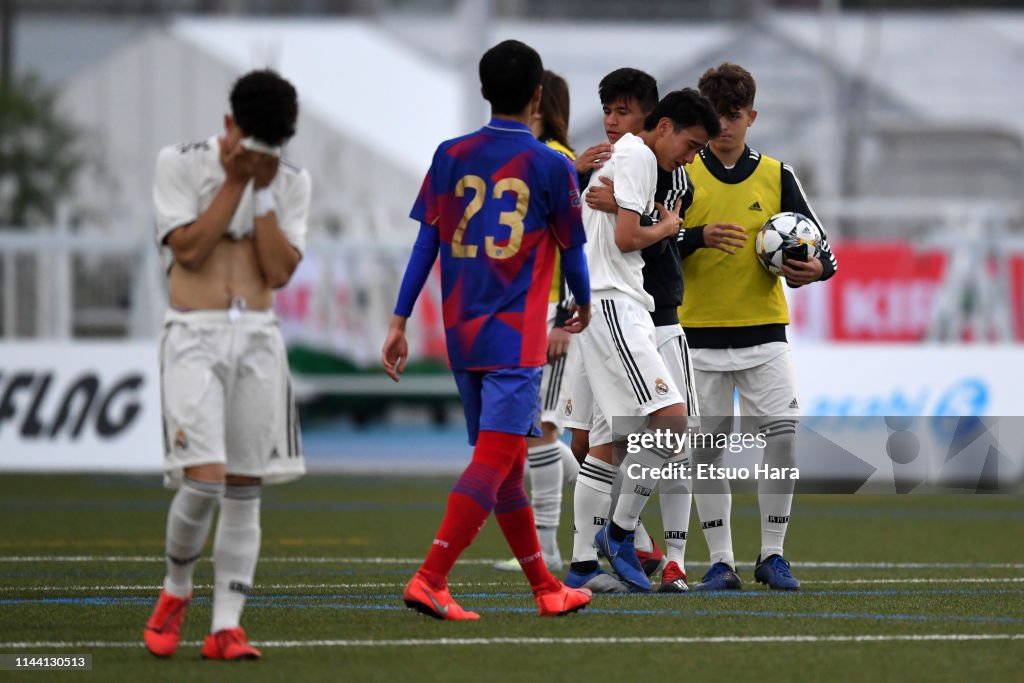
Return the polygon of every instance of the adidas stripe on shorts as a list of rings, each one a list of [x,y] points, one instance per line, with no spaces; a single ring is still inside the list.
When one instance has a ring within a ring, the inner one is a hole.
[[[570,366],[563,412],[566,426],[591,429],[591,446],[612,442],[611,419],[615,417],[642,417],[669,405],[684,402],[686,387],[681,385],[679,376],[671,371],[658,351],[657,333],[649,312],[633,299],[594,299],[590,326],[577,336],[578,357]]]
[[[174,487],[180,484],[184,468],[197,465],[224,463],[228,474],[263,478],[263,483],[277,483],[301,477],[305,468],[285,346],[273,311],[203,311],[183,312],[168,310],[160,343],[165,461],[165,486]]]

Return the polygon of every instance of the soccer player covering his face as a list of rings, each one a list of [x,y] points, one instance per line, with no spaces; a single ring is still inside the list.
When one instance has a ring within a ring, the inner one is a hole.
[[[722,131],[697,158],[690,169],[697,191],[687,215],[681,250],[687,293],[679,312],[692,352],[698,398],[704,416],[732,421],[735,393],[739,395],[741,414],[751,417],[765,437],[764,464],[773,468],[796,467],[795,440],[799,408],[785,328],[790,319],[780,279],[762,268],[752,246],[760,226],[775,213],[800,212],[821,227],[792,168],[746,146],[746,134],[758,115],[754,107],[755,83],[749,71],[728,62],[708,70],[699,80],[700,91],[711,100],[720,116]],[[730,524],[731,496],[728,479],[696,481],[694,496],[713,564],[693,590],[738,590],[743,585],[735,570]],[[773,589],[796,590],[800,586],[782,552],[793,500],[794,480],[758,480],[758,493],[761,522],[761,547],[753,576]],[[830,278],[838,265],[822,229],[821,258],[810,257],[806,262],[789,261],[783,268],[784,279],[791,288]],[[722,466],[724,449],[698,449],[694,453],[695,462]],[[715,432],[725,429],[710,423],[701,426]]]
[[[685,423],[687,409],[681,391],[658,351],[655,328],[650,314],[655,308],[654,298],[644,289],[642,249],[678,234],[680,220],[676,207],[657,206],[660,221],[651,225],[650,216],[654,209],[658,167],[670,172],[690,162],[709,137],[703,111],[708,107],[697,92],[687,89],[670,93],[652,109],[638,135],[621,134],[609,161],[591,178],[590,186],[600,182],[599,175],[615,183],[616,214],[584,208],[592,291],[599,313],[578,341],[582,371],[574,374],[565,412],[572,414],[577,408],[568,402],[587,394],[592,405],[593,422],[589,452],[577,481],[575,507],[576,529],[589,528],[593,516],[588,513],[587,497],[607,500],[617,470],[613,462],[611,417],[644,417],[650,427],[677,430]],[[633,590],[650,591],[652,586],[637,558],[634,545],[634,532],[641,512],[658,480],[658,470],[684,455],[645,451],[627,456],[621,467],[636,463],[640,473],[626,482],[611,517],[593,538],[598,550],[608,558],[616,574]],[[587,551],[587,540],[580,531],[574,546],[573,564],[566,582],[573,586],[601,580],[594,549]]]
[[[224,134],[202,141],[163,148],[158,157],[153,190],[158,241],[167,269],[170,303],[160,344],[166,483],[178,489],[170,505],[166,527],[167,569],[160,598],[143,634],[147,649],[156,656],[168,657],[176,651],[192,591],[193,570],[208,537],[215,510],[220,509],[213,545],[214,575],[212,626],[200,653],[206,659],[257,659],[261,652],[249,644],[239,620],[252,585],[260,547],[260,485],[297,478],[304,468],[284,344],[272,308],[273,290],[287,285],[305,246],[311,187],[310,175],[280,158],[280,146],[294,135],[299,103],[293,86],[274,72],[261,69],[242,76],[232,88]]]
[[[525,43],[509,40],[492,47],[481,58],[479,68],[483,97],[491,104],[491,121],[478,131],[439,145],[411,215],[422,224],[403,281],[381,358],[386,371],[397,382],[407,357],[406,322],[436,258],[440,252],[444,322],[449,360],[464,408],[473,458],[450,492],[445,516],[424,562],[402,592],[406,606],[439,619],[459,620],[480,618],[456,603],[447,589],[447,578],[459,555],[473,540],[492,512],[531,585],[541,616],[555,616],[579,610],[590,601],[591,591],[566,587],[551,575],[543,560],[523,482],[527,435],[538,436],[540,368],[546,363],[547,306],[556,251],[560,252],[563,273],[577,301],[573,317],[565,324],[570,333],[584,330],[590,319],[590,292],[576,178],[570,160],[535,139],[528,125],[541,100],[542,63],[539,55]]]

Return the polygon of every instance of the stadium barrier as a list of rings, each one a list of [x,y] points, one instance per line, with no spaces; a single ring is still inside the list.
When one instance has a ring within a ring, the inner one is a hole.
[[[160,470],[163,451],[157,348],[155,342],[0,342],[0,471],[76,471],[151,472]]]
[[[144,472],[160,470],[164,436],[161,426],[157,351],[155,342],[68,342],[0,342],[0,471],[103,471]],[[1018,346],[799,345],[793,349],[801,414],[838,416],[844,420],[831,426],[832,433],[860,429],[857,417],[912,416],[1024,416],[1024,402],[1019,389],[1024,383],[1024,348]],[[424,390],[411,376],[412,385],[394,384],[388,380],[381,386],[350,386],[350,391],[391,392]],[[464,435],[453,431],[453,443],[462,448]],[[454,395],[454,389],[438,377],[441,389]],[[844,472],[834,469],[820,474],[841,477]]]

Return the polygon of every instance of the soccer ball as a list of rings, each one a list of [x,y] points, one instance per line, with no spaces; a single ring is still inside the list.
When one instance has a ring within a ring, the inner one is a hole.
[[[817,225],[801,213],[785,212],[774,215],[765,222],[758,233],[755,242],[756,254],[763,267],[776,276],[782,276],[781,268],[788,260],[806,261],[811,257],[817,257],[820,251],[821,233]]]

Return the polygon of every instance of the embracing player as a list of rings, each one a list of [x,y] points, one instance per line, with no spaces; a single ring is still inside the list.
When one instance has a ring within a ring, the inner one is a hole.
[[[678,201],[671,209],[658,204],[660,221],[652,224],[658,167],[670,172],[690,162],[706,143],[715,119],[706,101],[696,91],[686,89],[667,94],[646,117],[640,134],[625,133],[616,141],[612,157],[590,181],[591,188],[603,177],[613,183],[617,214],[584,208],[591,283],[600,312],[578,341],[581,361],[575,369],[565,407],[568,414],[583,409],[586,425],[590,425],[589,450],[578,477],[574,505],[577,536],[567,584],[581,585],[604,583],[586,531],[601,516],[594,511],[609,509],[611,487],[619,469],[614,465],[612,416],[645,418],[652,428],[678,429],[686,420],[685,387],[678,386],[658,351],[655,328],[650,312],[656,308],[653,297],[644,289],[642,249],[668,238],[675,239],[679,229]],[[651,591],[651,584],[636,555],[634,539],[639,516],[658,480],[658,470],[683,454],[664,454],[645,450],[627,456],[622,466],[636,462],[643,473],[623,487],[609,518],[593,538],[599,551],[609,559],[617,575],[634,590]]]
[[[672,235],[642,250],[644,288],[653,298],[655,307],[650,314],[654,324],[658,350],[674,383],[678,386],[685,400],[688,417],[700,417],[687,341],[679,321],[677,309],[683,298],[683,281],[678,246],[679,235]],[[637,554],[649,577],[658,569],[663,569],[659,592],[685,593],[689,588],[685,568],[685,558],[691,503],[691,481],[687,476],[662,478],[658,483],[659,500],[663,521],[666,556],[660,564],[654,559],[646,560],[640,551],[657,549],[639,522],[635,535]],[[619,138],[622,132],[638,133],[642,128],[644,118],[657,101],[657,87],[654,78],[636,69],[619,69],[602,79],[600,91],[610,140]],[[684,165],[670,171],[659,168],[655,199],[668,207],[679,202],[678,213],[683,216],[692,202],[694,189]],[[587,207],[615,214],[619,210],[614,195],[614,183],[598,173],[600,183],[591,183],[584,197]],[[702,122],[712,139],[719,133],[719,121],[709,100],[699,101]],[[621,468],[612,491],[613,502],[625,478]],[[650,217],[654,223],[661,219],[656,210]],[[643,95],[654,93],[653,101]]]

